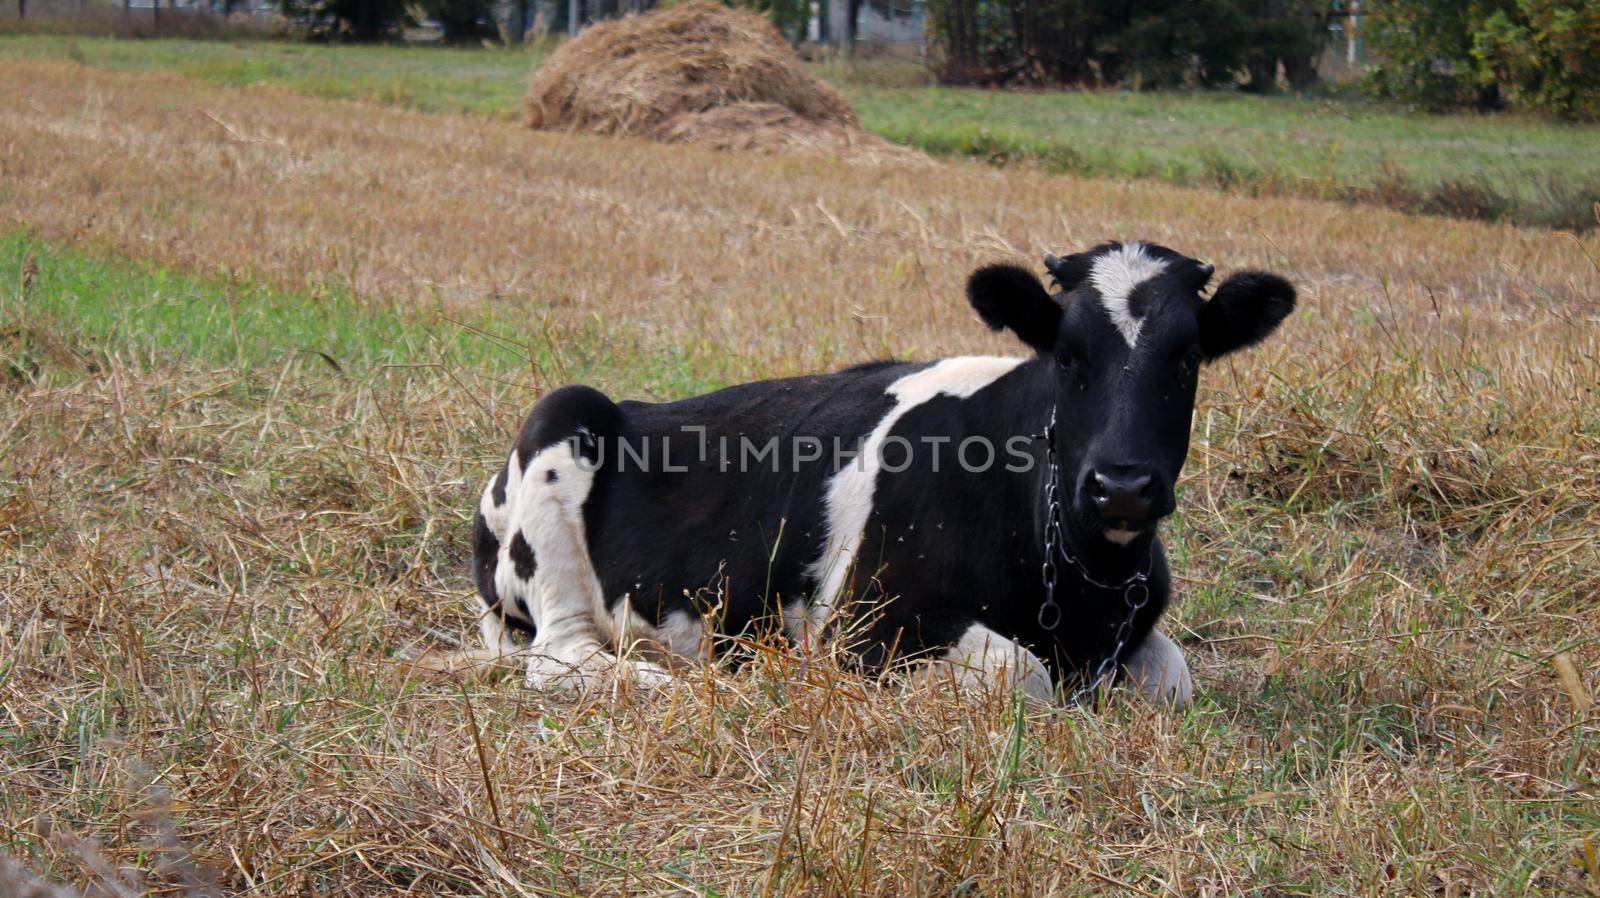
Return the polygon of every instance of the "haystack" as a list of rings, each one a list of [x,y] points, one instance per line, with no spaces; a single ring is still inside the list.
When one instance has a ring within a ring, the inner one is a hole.
[[[845,99],[808,71],[774,26],[762,16],[704,0],[693,0],[661,10],[593,25],[555,51],[533,76],[525,105],[529,127],[702,144],[726,150],[816,150],[856,158],[922,158],[865,132]]]

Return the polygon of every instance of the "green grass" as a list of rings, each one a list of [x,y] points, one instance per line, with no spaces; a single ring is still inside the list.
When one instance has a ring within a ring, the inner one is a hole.
[[[930,87],[876,87],[846,84],[843,89],[869,129],[889,139],[935,153],[979,156],[997,162],[1031,162],[1061,173],[1157,180],[1182,185],[1214,186],[1243,192],[1358,198],[1427,211],[1567,226],[1595,223],[1589,205],[1600,196],[1600,128],[1551,122],[1523,116],[1420,115],[1355,99],[1264,97],[1227,93],[1038,92],[1028,93]]]
[[[513,380],[525,379],[531,367],[561,382],[589,382],[603,378],[636,396],[665,398],[703,393],[732,381],[742,359],[683,345],[660,350],[626,319],[590,320],[563,331],[560,341],[516,306],[485,306],[469,314],[444,317],[433,310],[359,300],[338,289],[305,293],[176,272],[40,239],[25,232],[0,233],[0,383],[66,367],[70,372],[107,367],[109,355],[143,370],[171,362],[247,372],[294,356],[352,376],[374,373],[390,366],[428,366]],[[612,361],[619,352],[639,362],[619,375]]]
[[[435,316],[360,303],[339,292],[310,295],[288,293],[264,287],[203,278],[108,259],[89,251],[70,249],[20,233],[0,235],[0,283],[7,285],[0,303],[0,331],[10,332],[14,345],[0,348],[10,365],[28,367],[45,347],[27,345],[28,336],[53,331],[64,336],[86,359],[107,350],[145,360],[162,357],[247,369],[294,353],[322,359],[331,367],[413,364],[444,358],[475,366],[504,368],[515,361],[516,355]]]
[[[1600,126],[1567,124],[1519,115],[1424,115],[1355,98],[1250,96],[1233,93],[1094,91],[1010,92],[917,85],[925,76],[915,65],[877,61],[815,66],[847,95],[870,131],[934,154],[975,157],[998,164],[1033,163],[1048,170],[1085,176],[1143,179],[1261,194],[1327,197],[1382,204],[1412,211],[1580,229],[1593,226],[1600,195]],[[426,111],[464,112],[502,119],[516,118],[526,77],[550,49],[545,42],[518,49],[314,45],[253,41],[233,43],[177,40],[128,41],[49,35],[0,35],[0,57],[69,58],[104,69],[169,72],[222,85],[272,84],[313,96],[376,101]]]
[[[499,118],[515,117],[528,74],[549,50],[548,44],[533,41],[519,49],[466,49],[430,46],[359,46],[261,41],[130,40],[52,35],[0,35],[0,57],[74,60],[103,69],[148,72],[169,72],[215,84],[230,86],[274,85],[316,97],[378,102],[431,112],[463,112]]]

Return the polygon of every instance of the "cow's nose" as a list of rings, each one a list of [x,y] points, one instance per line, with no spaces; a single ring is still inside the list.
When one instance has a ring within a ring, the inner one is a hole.
[[[1087,480],[1087,490],[1094,507],[1103,519],[1128,521],[1134,523],[1144,523],[1151,517],[1155,501],[1154,478],[1148,471],[1117,472],[1094,471]]]

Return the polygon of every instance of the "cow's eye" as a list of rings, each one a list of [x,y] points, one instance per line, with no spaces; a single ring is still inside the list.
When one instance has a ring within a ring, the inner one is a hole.
[[[1058,368],[1064,372],[1072,370],[1076,363],[1074,358],[1070,351],[1064,350],[1057,352],[1055,357]]]
[[[1185,379],[1193,378],[1197,373],[1202,360],[1202,354],[1198,348],[1191,350],[1184,355],[1180,363],[1180,374]]]

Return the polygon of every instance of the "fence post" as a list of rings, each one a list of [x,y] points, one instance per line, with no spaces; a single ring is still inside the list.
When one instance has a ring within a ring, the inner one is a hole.
[[[1346,46],[1347,65],[1354,67],[1358,61],[1358,31],[1360,23],[1360,0],[1355,0],[1350,5],[1348,16],[1346,32],[1347,48]]]

